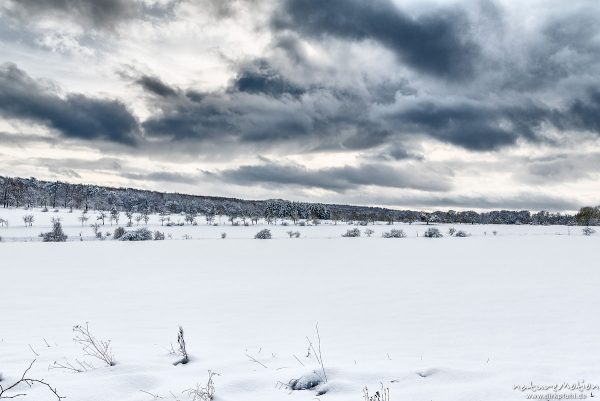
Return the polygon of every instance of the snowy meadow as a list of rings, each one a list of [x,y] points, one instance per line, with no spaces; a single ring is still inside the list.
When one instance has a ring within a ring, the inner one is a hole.
[[[324,221],[317,225],[265,225],[233,226],[225,220],[209,226],[204,222],[166,227],[157,215],[149,216],[148,230],[165,232],[165,241],[129,242],[96,238],[91,223],[95,223],[96,212],[88,212],[89,220],[81,226],[80,212],[9,209],[1,211],[10,224],[0,229],[2,264],[0,275],[0,384],[5,388],[18,381],[35,359],[25,377],[45,382],[21,383],[3,395],[41,401],[63,398],[80,401],[208,400],[401,400],[516,400],[564,393],[582,398],[597,394],[600,317],[595,307],[600,301],[597,285],[600,275],[596,267],[598,235],[582,236],[581,227],[539,226],[384,224],[364,226]],[[52,218],[60,217],[68,243],[43,243],[37,235],[50,229]],[[266,228],[272,232],[272,240],[254,240],[255,233]],[[430,227],[438,228],[443,238],[423,238],[423,234]],[[382,238],[391,229],[403,230],[406,238]],[[448,235],[451,227],[471,234],[463,238]],[[117,225],[106,220],[100,232],[113,232]],[[359,238],[341,237],[355,227],[362,232]],[[22,215],[33,214],[33,225],[25,227]],[[183,328],[185,356],[181,349],[179,328]],[[108,363],[96,354],[98,349],[111,357]],[[171,215],[172,223],[184,222],[182,216]],[[299,238],[288,236],[287,231],[299,231]],[[120,216],[121,227],[128,219]]]

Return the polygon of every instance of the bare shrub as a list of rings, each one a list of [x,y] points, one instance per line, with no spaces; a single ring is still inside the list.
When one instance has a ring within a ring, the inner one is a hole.
[[[586,227],[582,229],[582,231],[583,235],[588,236],[589,236],[593,235],[596,231],[590,227]]]
[[[157,231],[154,232],[154,240],[164,240],[165,238],[165,234],[157,230]]]
[[[367,236],[367,237],[371,237],[375,232],[375,231],[369,228],[364,231]]]
[[[56,389],[42,379],[38,379],[27,377],[28,373],[31,369],[36,360],[34,359],[29,366],[24,372],[19,380],[5,387],[0,384],[0,399],[12,399],[27,395],[27,393],[19,392],[16,388],[25,383],[28,387],[32,387],[35,385],[41,385],[46,387],[56,398],[58,400],[67,398],[59,395]]]
[[[203,387],[201,384],[197,384],[196,387],[185,390],[182,393],[187,395],[190,400],[195,401],[211,401],[215,398],[214,376],[218,376],[218,374],[209,370],[207,383]]]
[[[257,235],[253,238],[258,239],[270,239],[272,238],[271,231],[268,229],[264,229],[255,234]]]
[[[99,340],[89,331],[89,322],[86,322],[85,326],[81,325],[75,325],[73,328],[73,332],[75,333],[74,342],[82,346],[85,354],[100,360],[107,366],[113,366],[116,364],[110,345],[110,340],[107,341]]]
[[[226,239],[227,234],[224,232],[222,233],[221,234],[221,239]]]
[[[298,231],[287,231],[287,235],[288,234],[290,238],[299,238],[300,236],[300,232]]]
[[[449,236],[453,236],[456,232],[457,230],[454,228],[452,227],[448,229],[448,234]]]
[[[455,233],[455,237],[468,237],[469,235],[469,234],[462,230],[460,230]]]

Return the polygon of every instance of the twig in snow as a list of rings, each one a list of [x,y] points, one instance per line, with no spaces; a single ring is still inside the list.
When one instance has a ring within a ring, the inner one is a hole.
[[[47,383],[42,379],[35,379],[26,377],[28,373],[31,369],[36,360],[34,359],[29,366],[24,372],[19,380],[15,382],[11,385],[5,388],[0,384],[0,399],[12,399],[27,395],[27,393],[18,393],[9,395],[10,392],[14,392],[16,387],[17,387],[21,384],[27,384],[30,388],[35,384],[44,385],[48,390],[54,394],[59,401],[65,398],[59,395],[56,389],[51,387],[51,385]]]
[[[139,390],[139,391],[148,395],[152,397],[153,400],[160,399],[162,399],[165,398],[157,394],[153,394],[147,391],[141,390]]]
[[[37,356],[39,356],[39,354],[35,351],[31,345],[32,344],[28,344],[29,347],[32,352]]]
[[[252,361],[264,367],[264,368],[268,368],[268,367],[253,357],[246,353],[245,356],[249,358]]]

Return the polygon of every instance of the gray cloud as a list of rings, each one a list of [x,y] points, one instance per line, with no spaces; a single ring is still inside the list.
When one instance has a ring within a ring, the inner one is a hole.
[[[61,97],[54,88],[34,80],[14,64],[2,64],[0,68],[0,115],[11,118],[16,118],[41,124],[57,131],[65,137],[88,140],[97,139],[107,140],[129,145],[135,145],[138,141],[139,127],[136,119],[129,111],[123,103],[115,100],[98,99],[79,94],[71,94]]]
[[[310,0],[286,0],[277,14],[273,17],[273,26],[277,29],[288,29],[299,32],[303,35],[316,37],[331,36],[347,40],[372,40],[392,50],[401,60],[414,68],[437,76],[455,79],[470,76],[473,72],[475,62],[479,52],[478,47],[467,31],[469,24],[464,13],[459,10],[437,10],[433,13],[416,18],[412,18],[397,7],[389,0],[362,1],[358,0],[331,0],[324,2],[317,2]]]
[[[238,73],[232,83],[232,90],[242,92],[257,94],[262,94],[277,97],[284,95],[288,95],[297,97],[305,92],[305,90],[297,86],[284,78],[276,71],[272,68],[266,60],[259,60],[251,64],[243,66]]]
[[[366,164],[355,167],[350,166],[315,169],[308,169],[298,165],[280,164],[268,162],[260,165],[248,165],[233,169],[225,170],[215,173],[217,177],[226,181],[242,185],[258,185],[276,186],[287,185],[306,187],[320,188],[333,191],[342,192],[362,186],[380,186],[396,188],[408,188],[429,191],[448,191],[451,187],[452,177],[446,172],[445,174],[412,166],[394,167],[382,164]]]
[[[146,75],[143,75],[135,81],[146,91],[154,95],[165,97],[174,96],[178,94],[177,90],[164,83],[160,78],[155,77]]]
[[[178,1],[174,1],[163,5],[156,3],[151,4],[138,0],[8,0],[8,13],[22,21],[31,22],[31,16],[44,17],[67,18],[79,24],[90,24],[96,28],[114,28],[121,22],[133,19],[140,19],[146,17],[163,17],[169,15],[173,7]]]

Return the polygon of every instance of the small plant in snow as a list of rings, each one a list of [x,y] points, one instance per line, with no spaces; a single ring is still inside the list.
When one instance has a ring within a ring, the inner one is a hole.
[[[369,228],[364,231],[367,236],[367,237],[371,237],[375,232],[375,231]]]
[[[8,220],[1,218],[0,219],[0,227],[4,226],[7,227],[8,227]]]
[[[494,236],[497,236],[498,232],[494,230],[493,232],[492,232]]]
[[[457,237],[468,237],[469,235],[469,234],[462,230],[460,230],[455,233],[456,238]]]
[[[157,230],[157,231],[154,232],[154,240],[164,240],[165,238],[165,234]]]
[[[180,359],[174,363],[174,365],[185,364],[189,362],[188,352],[187,354],[186,344],[184,336],[184,332],[182,326],[179,326],[179,330],[177,339],[178,345],[178,349],[176,353],[180,355]]]
[[[255,234],[257,235],[253,238],[258,239],[270,239],[272,238],[271,231],[268,229],[264,229]]]
[[[448,229],[448,235],[450,236],[454,236],[454,234],[455,234],[457,230],[454,228],[452,227]]]
[[[383,238],[404,238],[406,237],[406,233],[401,229],[393,229],[388,232],[384,232],[383,234]]]
[[[299,238],[300,236],[300,232],[298,231],[287,231],[287,235],[288,234],[290,238]]]
[[[100,360],[107,366],[114,366],[115,364],[114,357],[110,345],[110,341],[105,341],[99,340],[90,332],[88,323],[86,322],[85,326],[81,325],[77,325],[72,328],[75,335],[73,339],[75,343],[81,345],[85,354]]]
[[[63,232],[62,227],[60,222],[54,222],[52,231],[40,234],[43,242],[65,242],[68,236]]]
[[[214,379],[213,381],[214,376],[218,376],[218,374],[209,370],[208,373],[208,380],[205,386],[200,385],[202,384],[197,384],[195,388],[191,388],[183,391],[192,401],[213,401],[215,394]]]
[[[363,390],[363,399],[366,401],[390,401],[390,395],[389,386],[388,388],[384,388],[382,383],[382,385],[381,390],[377,391],[372,395],[369,394],[369,389],[365,386]]]
[[[226,239],[227,234],[224,232],[222,233],[221,234],[221,239]]]
[[[360,237],[361,235],[361,231],[357,228],[353,228],[355,229],[348,229],[346,233],[342,234],[342,237]]]
[[[590,227],[586,227],[582,229],[582,231],[583,235],[588,236],[590,236],[596,232],[595,230]]]
[[[430,228],[426,230],[424,234],[424,237],[429,238],[439,238],[443,237],[442,233],[436,228]]]

